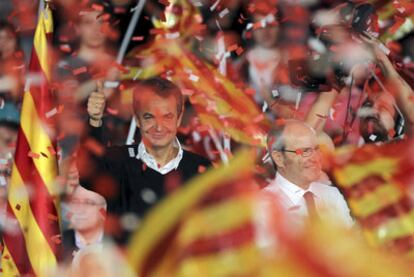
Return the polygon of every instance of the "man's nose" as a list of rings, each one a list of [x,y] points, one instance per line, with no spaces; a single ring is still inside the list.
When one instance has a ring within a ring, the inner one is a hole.
[[[161,131],[162,127],[162,123],[161,119],[155,119],[155,128],[157,131]]]

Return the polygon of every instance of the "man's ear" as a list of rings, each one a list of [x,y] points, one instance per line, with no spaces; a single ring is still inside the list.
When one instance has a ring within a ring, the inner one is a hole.
[[[183,107],[180,114],[178,115],[177,124],[177,129],[181,124],[184,112],[184,105]]]
[[[272,151],[271,153],[271,157],[275,164],[276,164],[277,168],[281,168],[285,167],[285,160],[283,155],[282,152],[276,151]]]
[[[139,120],[137,115],[134,115],[135,121],[138,128],[141,128]]]

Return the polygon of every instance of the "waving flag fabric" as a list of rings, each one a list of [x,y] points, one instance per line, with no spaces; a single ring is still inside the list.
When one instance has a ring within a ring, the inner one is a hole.
[[[58,214],[59,208],[57,193],[54,181],[57,174],[57,161],[54,141],[52,132],[53,128],[53,112],[54,108],[50,88],[51,68],[50,64],[51,50],[49,45],[53,29],[52,13],[47,6],[39,15],[38,24],[35,33],[32,54],[29,68],[30,74],[26,85],[21,114],[21,121],[19,130],[15,156],[8,196],[7,214],[10,222],[14,227],[12,231],[4,234],[4,253],[2,257],[3,276],[18,276],[29,274],[40,276],[44,276],[57,265],[56,253],[60,242],[59,218]]]

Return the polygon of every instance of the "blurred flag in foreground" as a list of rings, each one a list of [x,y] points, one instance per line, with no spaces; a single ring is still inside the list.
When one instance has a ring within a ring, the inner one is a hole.
[[[344,193],[353,214],[359,223],[368,242],[371,246],[384,247],[389,251],[414,259],[414,205],[413,201],[414,183],[414,145],[412,140],[406,140],[396,143],[390,143],[379,146],[373,145],[365,145],[359,148],[351,147],[338,150],[334,159],[333,175],[337,183]]]
[[[53,127],[53,116],[56,112],[49,87],[51,75],[51,67],[50,63],[51,53],[50,42],[52,37],[53,25],[51,10],[47,6],[44,10],[40,11],[38,23],[35,33],[32,54],[29,68],[30,74],[27,83],[22,106],[20,126],[16,148],[14,164],[9,188],[7,213],[9,220],[8,224],[15,224],[14,232],[4,233],[4,252],[2,258],[2,265],[4,276],[18,276],[27,275],[44,276],[55,268],[57,264],[56,254],[60,239],[57,193],[54,182],[57,175],[57,163],[55,143],[51,131]]]

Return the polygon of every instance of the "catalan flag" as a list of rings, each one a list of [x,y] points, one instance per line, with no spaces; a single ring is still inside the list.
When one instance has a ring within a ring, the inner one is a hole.
[[[2,258],[2,264],[4,276],[19,276],[27,274],[38,276],[44,276],[49,272],[54,269],[57,264],[56,252],[60,241],[59,218],[58,214],[59,206],[56,187],[54,182],[57,175],[57,163],[55,143],[50,131],[53,126],[53,117],[50,116],[53,109],[52,95],[49,87],[51,75],[51,67],[50,63],[51,51],[50,42],[53,29],[52,14],[48,6],[39,13],[38,24],[35,31],[33,49],[29,69],[31,78],[27,81],[21,113],[21,118],[11,179],[9,187],[7,213],[10,224],[15,224],[14,231],[4,234],[4,250]]]
[[[375,145],[366,145],[360,148],[350,147],[339,150],[334,159],[333,175],[337,183],[342,189],[353,214],[361,227],[369,244],[375,247],[384,248],[388,250],[413,259],[414,255],[414,209],[412,192],[414,176],[414,164],[412,159],[414,147],[412,140],[406,140],[396,143],[391,143],[379,146]]]

